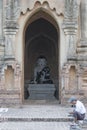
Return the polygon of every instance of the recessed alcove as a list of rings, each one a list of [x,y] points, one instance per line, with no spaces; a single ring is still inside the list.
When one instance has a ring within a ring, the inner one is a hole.
[[[25,92],[24,90],[25,100],[29,96],[27,90],[26,91],[27,86],[26,84],[30,82],[30,80],[34,78],[34,68],[38,57],[42,56],[46,57],[49,68],[50,66],[50,70],[51,80],[52,78],[54,85],[55,83],[56,89],[55,95],[58,99],[59,97],[59,79],[58,81],[59,77],[59,35],[58,28],[57,28],[52,24],[52,20],[51,22],[48,20],[42,17],[40,17],[30,23],[29,24],[26,29],[25,34],[25,40],[24,61],[24,79],[25,83],[24,88]]]

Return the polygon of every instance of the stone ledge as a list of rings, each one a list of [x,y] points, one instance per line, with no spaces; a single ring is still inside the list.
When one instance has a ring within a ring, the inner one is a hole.
[[[20,90],[0,90],[0,95],[3,94],[11,94],[9,95],[14,94],[20,94]]]
[[[56,118],[20,118],[16,117],[18,118],[12,117],[1,117],[0,120],[0,122],[10,122],[8,121],[13,122],[19,122],[17,121],[22,122],[69,122],[73,121],[73,118],[62,118],[64,117]]]

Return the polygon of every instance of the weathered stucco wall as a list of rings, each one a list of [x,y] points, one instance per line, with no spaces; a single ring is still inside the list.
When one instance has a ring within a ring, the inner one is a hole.
[[[87,20],[86,16],[87,12],[87,1],[85,0],[37,0],[17,0],[13,1],[9,0],[3,0],[3,3],[0,3],[0,93],[0,104],[4,103],[4,104],[8,102],[9,104],[13,102],[14,99],[15,103],[23,103],[24,99],[24,68],[25,64],[24,59],[25,51],[25,38],[26,30],[30,24],[37,20],[38,19],[42,18],[51,23],[57,31],[58,35],[58,44],[57,42],[58,51],[57,49],[58,58],[57,60],[58,70],[56,70],[58,73],[58,79],[57,79],[59,90],[59,99],[62,103],[63,102],[72,95],[76,95],[82,99],[86,99],[87,87],[87,34]],[[11,96],[14,94],[13,98],[11,100]],[[1,5],[3,5],[3,9],[2,7]]]

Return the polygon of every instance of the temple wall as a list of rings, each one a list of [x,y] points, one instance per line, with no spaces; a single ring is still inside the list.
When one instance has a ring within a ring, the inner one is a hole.
[[[8,104],[13,103],[13,100],[15,100],[15,104],[20,104],[24,102],[24,69],[25,39],[25,33],[28,26],[30,24],[36,20],[40,18],[46,19],[49,22],[56,28],[58,35],[58,52],[59,56],[58,63],[59,67],[57,71],[58,71],[59,75],[58,79],[59,85],[59,99],[61,103],[66,102],[66,101],[71,95],[75,95],[83,100],[87,98],[87,64],[87,20],[86,16],[87,8],[87,0],[72,0],[74,1],[68,0],[38,0],[40,1],[34,0],[17,0],[13,1],[7,0],[3,0],[3,3],[1,0],[0,7],[0,94],[1,92],[0,99],[0,104]],[[11,97],[12,95],[14,95],[12,100]]]

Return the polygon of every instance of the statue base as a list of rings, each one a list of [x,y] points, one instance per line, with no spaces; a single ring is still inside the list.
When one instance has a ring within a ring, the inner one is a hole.
[[[27,84],[29,85],[28,88],[29,98],[27,99],[38,100],[50,100],[55,99],[55,98],[54,94],[56,89],[54,84]]]

